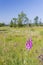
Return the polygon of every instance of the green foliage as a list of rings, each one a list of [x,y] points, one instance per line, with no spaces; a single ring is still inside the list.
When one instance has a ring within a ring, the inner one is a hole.
[[[38,21],[39,17],[37,15],[34,19],[35,21],[35,25],[38,25]]]
[[[0,23],[0,27],[5,26],[5,23]]]
[[[21,27],[24,25],[26,24],[24,23],[28,24],[29,19],[28,18],[24,12],[22,11],[19,15],[18,13],[18,18],[13,18],[10,23],[10,27],[18,27],[16,26]]]
[[[11,27],[13,27],[13,21],[11,19],[10,26]]]
[[[22,25],[26,23],[24,22],[28,22],[28,19],[25,13],[22,11],[18,16],[18,26],[24,26]]]
[[[13,24],[15,28],[17,25],[17,18],[13,18]]]
[[[29,19],[26,14],[22,11],[23,12],[19,13],[17,18],[13,17],[15,18],[12,18],[12,21],[11,19],[10,24],[0,23],[0,27],[5,26],[15,27],[19,27],[28,26],[26,27],[30,26],[28,27],[35,26],[43,26],[43,22],[42,24],[41,18],[40,20],[38,16],[37,15],[34,19],[34,21],[29,20]]]
[[[19,27],[22,26],[22,19],[20,15],[18,15],[18,25]]]

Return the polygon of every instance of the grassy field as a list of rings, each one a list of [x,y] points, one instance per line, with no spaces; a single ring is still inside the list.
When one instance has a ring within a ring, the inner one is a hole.
[[[43,65],[43,56],[41,58],[40,55],[43,55],[43,31],[43,27],[31,27],[17,28],[4,27],[0,27],[0,65]],[[33,45],[31,49],[30,50],[30,51],[27,50],[25,46],[27,39],[31,38],[29,37],[32,37],[32,41]]]

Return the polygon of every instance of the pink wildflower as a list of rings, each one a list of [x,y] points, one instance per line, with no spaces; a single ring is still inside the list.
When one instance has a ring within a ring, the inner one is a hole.
[[[26,43],[26,47],[29,51],[32,47],[32,39],[30,38]]]

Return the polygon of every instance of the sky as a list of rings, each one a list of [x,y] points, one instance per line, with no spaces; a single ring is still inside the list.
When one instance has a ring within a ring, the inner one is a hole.
[[[40,17],[43,23],[43,0],[0,0],[0,22],[3,22],[7,24],[10,23],[11,19],[15,17],[18,17],[18,15],[22,10],[25,14],[26,12],[27,17],[31,20],[33,20],[35,16],[38,16],[40,20]]]

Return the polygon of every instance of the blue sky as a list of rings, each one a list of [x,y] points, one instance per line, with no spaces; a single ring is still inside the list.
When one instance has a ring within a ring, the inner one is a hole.
[[[27,14],[27,17],[31,20],[33,20],[35,16],[40,16],[38,17],[42,19],[43,22],[43,0],[0,0],[0,22],[2,22],[9,23],[13,17],[17,17],[20,12],[23,11]]]

